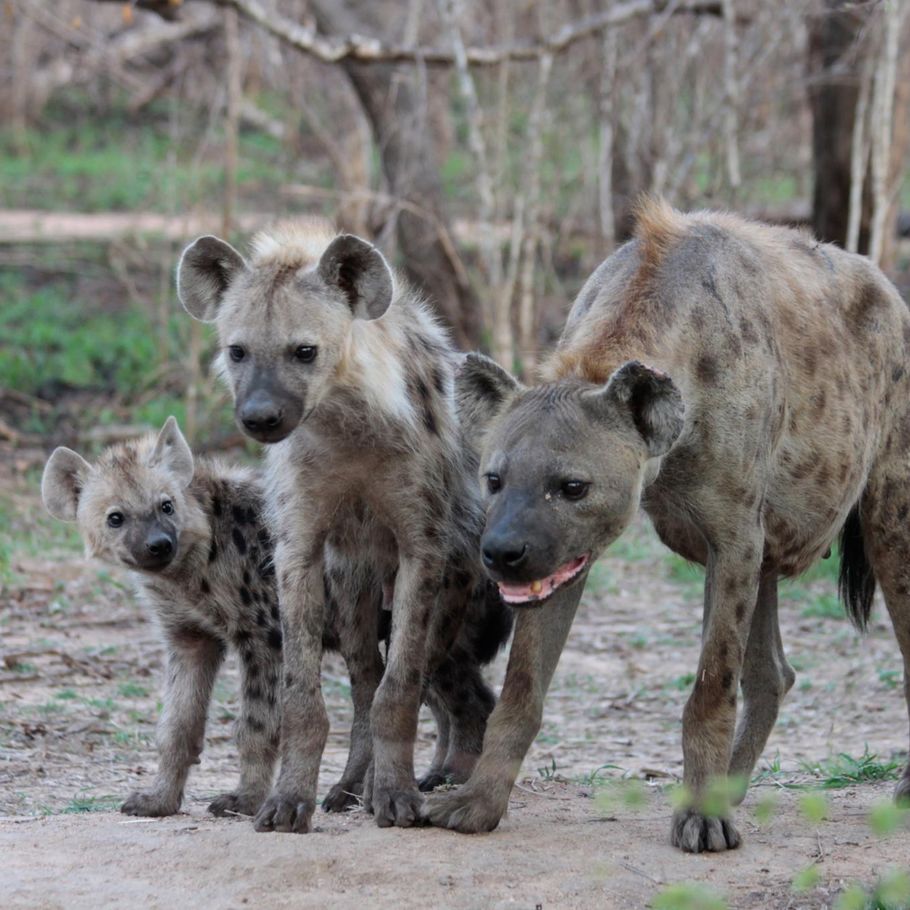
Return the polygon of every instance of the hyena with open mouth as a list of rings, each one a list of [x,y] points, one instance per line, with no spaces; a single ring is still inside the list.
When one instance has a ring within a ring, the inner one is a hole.
[[[247,434],[268,445],[268,499],[276,544],[275,559],[286,634],[282,767],[275,789],[256,817],[257,830],[308,832],[314,810],[318,770],[328,728],[320,681],[323,570],[349,592],[340,604],[353,651],[370,640],[372,619],[363,610],[359,591],[378,580],[392,602],[391,639],[385,672],[350,673],[355,704],[368,708],[374,755],[363,795],[379,826],[416,824],[422,801],[414,778],[413,752],[419,706],[426,697],[440,726],[436,757],[420,788],[428,790],[445,779],[466,780],[480,752],[493,698],[480,673],[480,665],[493,657],[511,629],[511,615],[481,571],[476,553],[482,522],[473,464],[462,439],[454,410],[453,376],[458,360],[448,339],[415,294],[397,280],[381,253],[366,241],[307,222],[256,237],[250,262],[217,237],[201,237],[184,252],[178,272],[179,296],[190,315],[216,324],[222,349],[221,367],[234,396],[237,421]]]
[[[505,685],[490,723],[483,755],[466,787],[428,799],[426,814],[436,824],[470,832],[494,829],[505,810],[516,772],[539,727],[544,696],[563,646],[591,563],[621,534],[641,504],[669,548],[706,568],[702,653],[683,718],[684,779],[692,802],[672,818],[672,842],[686,851],[724,851],[741,843],[729,814],[709,810],[713,786],[735,776],[742,794],[795,677],[782,647],[777,614],[777,578],[797,576],[825,554],[840,533],[842,591],[851,618],[862,629],[879,582],[903,656],[908,707],[910,692],[910,312],[894,288],[872,262],[796,232],[716,213],[681,214],[660,201],[646,201],[640,209],[635,238],[602,263],[580,292],[541,386],[525,388],[492,362],[472,354],[458,379],[460,406],[483,451],[481,470],[487,505],[482,559],[507,601],[520,606]],[[897,797],[910,798],[910,765],[898,785]],[[737,693],[741,687],[744,705],[737,724]]]

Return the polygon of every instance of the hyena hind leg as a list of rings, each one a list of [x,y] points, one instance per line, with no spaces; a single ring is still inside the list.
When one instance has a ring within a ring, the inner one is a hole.
[[[880,585],[902,656],[904,679],[904,696],[910,716],[910,526],[906,519],[910,506],[910,473],[901,465],[896,472],[884,477],[873,475],[862,498],[861,515],[863,550],[857,557],[860,563],[865,560],[866,580],[873,588],[876,580]],[[910,804],[910,758],[895,789],[895,800],[903,804]],[[871,605],[871,591],[867,588],[869,605]]]
[[[743,695],[743,708],[737,724],[729,773],[741,785],[734,802],[739,803],[745,795],[754,767],[766,744],[777,718],[780,705],[795,681],[795,674],[786,657],[781,638],[778,620],[778,584],[776,572],[762,574],[746,648],[740,681]]]

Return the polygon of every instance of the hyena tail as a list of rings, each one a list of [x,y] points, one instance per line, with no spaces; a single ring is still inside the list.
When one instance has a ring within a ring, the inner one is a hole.
[[[849,617],[858,630],[865,631],[871,610],[876,587],[876,579],[866,553],[858,504],[850,512],[840,533],[840,564],[838,590]]]

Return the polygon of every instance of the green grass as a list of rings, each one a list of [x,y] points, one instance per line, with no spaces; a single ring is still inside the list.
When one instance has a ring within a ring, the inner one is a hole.
[[[78,814],[94,812],[109,811],[119,808],[122,798],[115,796],[87,796],[82,794],[73,797],[69,803],[59,810],[59,814]],[[45,810],[44,814],[56,814],[51,810]]]
[[[121,696],[131,698],[143,698],[148,696],[148,689],[134,682],[128,681],[118,685],[118,692]]]
[[[860,757],[855,758],[846,753],[841,753],[828,760],[807,766],[804,769],[820,779],[819,785],[824,789],[839,789],[870,782],[895,780],[901,775],[902,763],[892,760],[881,760],[876,753],[870,753],[867,746]]]
[[[182,107],[179,133],[174,135],[167,105],[156,104],[136,115],[130,114],[121,98],[98,108],[78,92],[66,92],[51,102],[44,112],[40,125],[16,136],[11,129],[0,129],[0,203],[3,207],[91,212],[110,211],[180,211],[220,197],[224,177],[222,155],[223,140],[218,131],[208,137],[210,152],[199,155],[200,127],[207,121],[189,106]],[[281,143],[266,134],[242,130],[239,139],[238,186],[242,194],[266,194],[277,200],[277,190],[288,178],[293,162]]]
[[[808,603],[802,610],[800,615],[805,618],[813,618],[842,620],[846,619],[845,610],[838,596],[834,593],[825,593],[817,595],[807,594]]]

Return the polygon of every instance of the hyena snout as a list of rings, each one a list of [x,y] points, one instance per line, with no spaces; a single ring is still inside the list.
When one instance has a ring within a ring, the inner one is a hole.
[[[294,397],[287,395],[279,395],[264,389],[257,389],[236,403],[236,416],[244,431],[258,441],[265,443],[274,443],[283,440],[296,428],[302,417],[302,403]]]
[[[519,569],[528,561],[529,551],[529,543],[520,537],[495,532],[490,534],[485,534],[482,540],[481,553],[484,565],[487,569],[497,573],[505,574]]]
[[[143,534],[132,545],[133,558],[140,568],[152,571],[163,569],[172,562],[177,550],[177,538],[173,530],[164,527],[157,523],[151,523]]]

